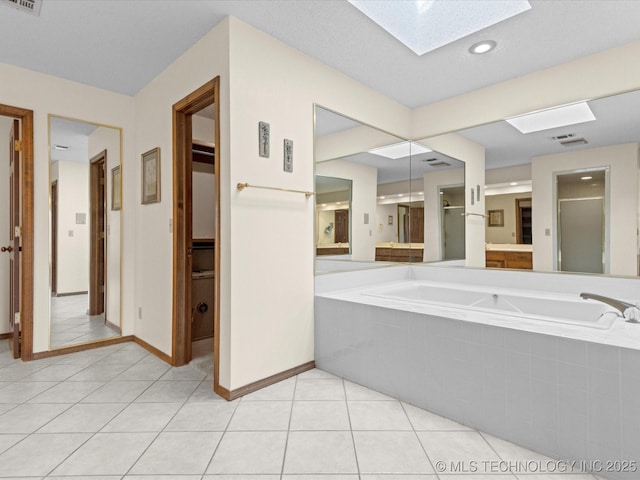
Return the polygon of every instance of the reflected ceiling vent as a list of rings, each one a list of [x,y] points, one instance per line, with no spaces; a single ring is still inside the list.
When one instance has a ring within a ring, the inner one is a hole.
[[[429,159],[424,159],[421,161],[429,163],[434,162],[438,161],[437,160],[437,158],[427,158]]]
[[[554,141],[555,140],[561,141],[569,139],[576,136],[576,134],[572,133],[568,133],[570,134],[565,134],[557,136],[551,137]]]
[[[429,163],[430,166],[435,167],[441,167],[450,166],[450,164],[444,161],[436,161],[438,162],[433,162]]]
[[[42,0],[0,0],[0,3],[11,7],[20,11],[28,13],[39,17],[42,4]]]
[[[573,139],[562,141],[560,141],[560,144],[566,147],[570,147],[589,143],[586,139],[582,138],[575,138],[577,139]]]

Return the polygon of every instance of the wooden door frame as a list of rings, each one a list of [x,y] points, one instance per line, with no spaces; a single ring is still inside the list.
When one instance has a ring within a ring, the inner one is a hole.
[[[191,359],[191,305],[190,299],[192,274],[191,269],[192,219],[192,188],[192,115],[210,105],[214,105],[214,135],[215,141],[214,164],[216,199],[215,213],[216,223],[216,237],[214,255],[215,288],[214,293],[214,390],[219,393],[219,354],[220,332],[219,324],[220,298],[220,150],[220,109],[219,92],[220,78],[216,77],[173,105],[173,309],[172,332],[172,363],[176,366],[187,364]]]
[[[107,150],[103,150],[90,159],[89,191],[90,207],[90,261],[89,284],[89,315],[97,315],[103,312],[106,323],[106,264],[107,246],[106,223],[106,178]],[[99,225],[100,214],[103,218],[104,235],[103,242],[102,255],[100,255],[99,243],[95,241],[100,232]],[[100,177],[98,169],[102,169],[104,181],[103,185],[97,185]],[[102,202],[100,202],[100,189],[102,189]],[[101,283],[104,288],[102,292],[99,291]],[[98,273],[102,271],[102,279]],[[102,270],[99,268],[102,262]]]
[[[51,280],[50,278],[52,295],[57,295],[57,261],[58,231],[57,233],[58,225],[58,180],[54,180],[50,185],[51,205]]]
[[[33,286],[34,264],[34,169],[33,146],[33,111],[8,105],[0,104],[0,116],[6,116],[19,119],[21,126],[21,161],[22,165],[21,186],[22,211],[21,216],[21,245],[20,264],[21,272],[20,297],[21,360],[26,361],[33,360]]]

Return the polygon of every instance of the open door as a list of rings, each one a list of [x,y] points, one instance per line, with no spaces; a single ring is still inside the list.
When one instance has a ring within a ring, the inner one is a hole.
[[[10,254],[10,277],[9,320],[12,336],[10,342],[11,350],[14,358],[20,358],[20,325],[19,321],[20,303],[20,252],[21,248],[19,227],[20,223],[20,130],[19,121],[14,118],[10,136],[9,154],[10,170],[9,180],[10,184],[10,242],[8,246],[3,246],[2,251]]]

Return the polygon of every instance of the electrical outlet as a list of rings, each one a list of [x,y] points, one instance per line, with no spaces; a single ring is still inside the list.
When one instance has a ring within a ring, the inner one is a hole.
[[[169,220],[169,233],[172,233],[173,231],[173,222],[171,217]]]
[[[142,319],[142,307],[138,307],[138,319]]]
[[[550,228],[546,228],[545,231],[545,236],[551,236],[551,230]]]

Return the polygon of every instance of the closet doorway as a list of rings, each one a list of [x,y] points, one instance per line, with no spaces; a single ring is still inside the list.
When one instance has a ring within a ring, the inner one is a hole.
[[[208,333],[210,329],[206,322],[212,319],[213,337],[210,341],[210,348],[213,353],[212,365],[215,391],[219,392],[219,324],[220,256],[220,220],[219,77],[217,77],[173,105],[173,139],[174,151],[173,174],[173,318],[172,361],[175,366],[188,364],[192,359],[192,340],[199,338],[209,341]],[[194,191],[198,192],[199,174],[209,174],[211,191],[205,192],[205,200],[201,195],[194,203]],[[194,227],[194,209],[197,216],[199,211],[207,212],[211,228],[200,234],[202,221],[197,219]],[[204,131],[198,128],[205,124]],[[210,116],[211,122],[205,122]]]

